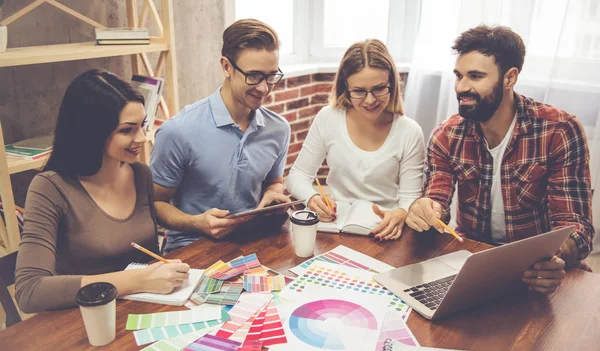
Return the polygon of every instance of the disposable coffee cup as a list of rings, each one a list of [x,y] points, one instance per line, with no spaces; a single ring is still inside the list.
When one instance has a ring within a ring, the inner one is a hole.
[[[107,345],[115,339],[116,329],[116,304],[117,290],[115,286],[110,283],[104,282],[97,282],[85,286],[80,289],[76,295],[76,299],[80,309],[90,344],[94,346],[100,346]]]
[[[293,212],[290,218],[292,225],[292,230],[294,249],[295,254],[300,257],[311,257],[314,253],[317,229],[317,225],[319,222],[319,217],[316,212],[304,209],[306,210],[300,210]]]

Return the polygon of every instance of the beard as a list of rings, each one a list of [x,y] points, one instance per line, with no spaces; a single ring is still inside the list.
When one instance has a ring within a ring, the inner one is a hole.
[[[499,79],[498,83],[494,87],[491,93],[483,98],[478,94],[474,92],[469,92],[457,94],[457,98],[459,101],[459,115],[467,119],[479,122],[486,122],[491,118],[498,108],[501,102],[503,95],[503,88],[502,79]],[[472,98],[476,101],[476,105],[460,105],[460,98],[467,97]]]

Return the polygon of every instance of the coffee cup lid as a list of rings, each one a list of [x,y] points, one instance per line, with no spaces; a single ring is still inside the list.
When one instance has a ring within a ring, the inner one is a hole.
[[[305,209],[303,210],[299,210],[292,213],[290,217],[291,222],[295,224],[302,225],[311,225],[315,224],[319,222],[319,217],[317,213],[313,211]]]
[[[80,288],[76,295],[76,299],[79,306],[88,307],[92,307],[104,305],[115,299],[117,295],[117,291],[116,287],[112,284],[107,282],[95,282],[97,283],[92,283]]]

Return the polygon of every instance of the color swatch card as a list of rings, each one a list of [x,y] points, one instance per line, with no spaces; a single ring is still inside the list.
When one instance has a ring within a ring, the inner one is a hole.
[[[286,336],[278,310],[276,306],[275,301],[272,300],[268,305],[259,339],[257,339],[263,342],[263,346],[267,346],[279,344],[283,344],[287,343]],[[247,338],[250,338],[250,334]]]
[[[222,288],[221,286],[220,292],[211,294],[192,294],[189,301],[184,305],[189,308],[193,308],[198,306],[204,303],[208,304],[223,305],[234,305],[237,303],[240,296],[243,291],[243,283],[232,283],[224,282]]]
[[[259,341],[250,341],[246,340],[242,346],[237,350],[240,351],[261,351],[263,347],[263,342]]]
[[[364,295],[331,289],[317,285],[311,285],[306,288],[304,300],[291,304],[282,304],[279,310],[282,314],[283,324],[287,340],[286,344],[272,346],[270,350],[373,350],[377,342],[379,333],[387,310],[387,302],[372,296]]]
[[[126,325],[126,330],[135,330],[183,324],[187,324],[214,320],[218,320],[222,316],[221,306],[215,305],[208,305],[204,308],[199,308],[183,311],[165,312],[150,314],[129,314]]]
[[[253,268],[261,266],[255,253],[250,255],[239,257],[227,263],[228,268],[226,270],[223,268],[218,271],[213,273],[210,277],[221,280],[226,280],[234,277],[240,274]]]
[[[206,328],[201,330],[195,331],[175,337],[158,341],[142,349],[142,351],[169,351],[182,350],[196,340],[204,336],[213,330],[213,328]]]
[[[216,335],[220,337],[228,338],[256,313],[272,299],[272,294],[258,293],[243,293],[237,303],[228,313],[231,319],[223,325]]]
[[[193,294],[208,293],[212,293],[219,292],[223,284],[223,281],[211,277],[205,276],[204,276],[200,282],[199,286],[196,289]]]
[[[213,327],[225,322],[225,321],[229,320],[229,314],[222,308],[220,319],[211,321],[200,322],[194,323],[152,328],[137,330],[133,332],[136,343],[138,346],[154,342],[160,340],[171,338],[181,335],[204,329]],[[206,305],[199,307],[200,308],[206,308]]]
[[[229,265],[221,260],[219,260],[205,270],[204,274],[209,277],[213,277],[214,274],[228,270],[230,267]]]
[[[230,336],[228,338],[232,340],[238,341],[242,343],[245,341],[252,325],[253,325],[254,321],[260,314],[262,310],[259,310],[253,315],[239,328]]]
[[[254,340],[259,341],[261,333],[264,326],[264,323],[268,307],[268,305],[259,310],[257,317],[253,320],[246,337],[245,341]],[[273,303],[273,299],[269,304]]]
[[[393,269],[394,267],[354,250],[342,245],[340,245],[332,250],[308,260],[297,266],[288,270],[300,276],[314,261],[327,262],[367,271],[370,271],[374,273],[383,272]]]
[[[272,276],[268,276],[250,275],[245,274],[243,286],[246,291],[251,292],[262,292],[279,291],[285,287],[285,279],[283,275]]]
[[[391,339],[399,342],[405,345],[415,346],[419,346],[419,344],[414,336],[402,318],[402,313],[397,311],[394,309],[388,309],[385,316],[384,320],[378,339],[376,350],[382,350],[386,339]]]
[[[238,350],[242,343],[232,340],[227,339],[212,335],[205,335],[186,347],[184,351],[234,351]]]

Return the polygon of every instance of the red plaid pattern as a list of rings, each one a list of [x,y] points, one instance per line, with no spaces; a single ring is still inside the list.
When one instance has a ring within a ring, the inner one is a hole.
[[[585,258],[591,250],[594,233],[592,222],[590,177],[588,144],[582,127],[575,117],[561,110],[515,93],[517,108],[517,120],[512,138],[506,148],[501,170],[501,186],[504,202],[506,233],[509,242],[515,241],[569,225],[576,225],[576,231],[570,235],[577,245],[580,260]],[[478,123],[454,115],[434,130],[429,142],[428,149],[424,196],[439,202],[445,210],[444,219],[450,219],[449,209],[456,182],[458,182],[458,205],[457,232],[483,242],[491,242],[491,198],[490,193],[493,171],[493,159],[487,150],[483,134]]]

